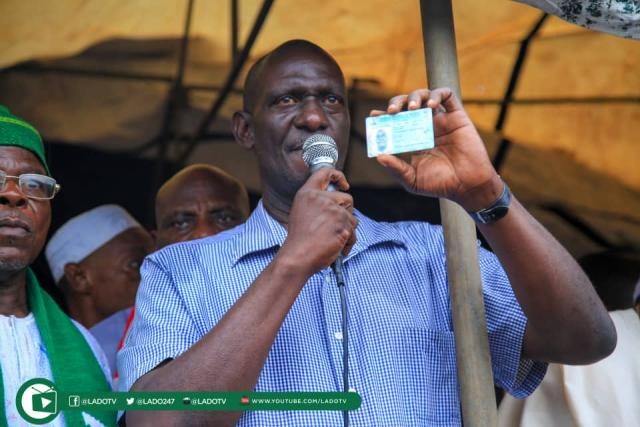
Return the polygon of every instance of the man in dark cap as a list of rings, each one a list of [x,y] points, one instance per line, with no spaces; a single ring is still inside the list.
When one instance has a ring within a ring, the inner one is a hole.
[[[52,380],[58,389],[69,391],[91,391],[98,392],[110,390],[109,371],[106,361],[98,345],[83,327],[69,319],[39,285],[36,277],[29,267],[43,248],[51,218],[50,201],[60,188],[49,172],[41,139],[37,131],[30,124],[10,113],[7,108],[0,106],[0,368],[0,426],[16,426],[29,425],[19,414],[16,393],[23,382],[36,377]],[[58,415],[49,425],[57,426],[96,425],[114,425],[115,413],[92,411],[64,411],[63,415]]]
[[[249,214],[249,202],[247,190],[239,180],[222,169],[206,164],[195,164],[182,169],[161,186],[156,196],[155,207],[156,230],[152,233],[158,249],[170,244],[210,236],[231,228],[245,221]]]
[[[247,189],[239,180],[222,169],[206,164],[195,164],[186,167],[178,172],[163,184],[156,194],[155,207],[155,215],[156,229],[151,232],[157,249],[160,249],[170,244],[203,238],[232,228],[246,220],[250,211]],[[124,328],[124,336],[128,333],[136,312],[132,310]]]

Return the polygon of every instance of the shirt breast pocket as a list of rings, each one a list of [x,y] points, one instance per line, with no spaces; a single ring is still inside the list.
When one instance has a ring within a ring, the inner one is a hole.
[[[404,380],[408,386],[405,390],[414,390],[411,396],[405,396],[410,403],[410,409],[424,425],[435,426],[451,426],[460,424],[460,417],[457,384],[455,341],[453,332],[412,327],[406,327],[402,332],[399,337],[402,342],[398,342],[399,353],[403,354],[402,358],[407,367]]]

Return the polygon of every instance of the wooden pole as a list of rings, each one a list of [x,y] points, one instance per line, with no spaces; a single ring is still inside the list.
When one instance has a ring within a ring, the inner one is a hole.
[[[440,199],[440,208],[445,238],[449,283],[456,348],[459,391],[463,418],[465,427],[497,426],[497,413],[490,357],[476,241],[476,232],[473,220],[460,206],[448,200]],[[450,87],[457,97],[461,99],[452,8],[451,0],[420,0],[427,76],[430,88],[443,87]]]

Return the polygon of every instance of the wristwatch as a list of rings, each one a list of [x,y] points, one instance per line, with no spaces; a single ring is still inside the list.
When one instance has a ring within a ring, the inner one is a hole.
[[[503,217],[507,214],[512,197],[511,192],[507,185],[503,180],[504,188],[502,194],[491,206],[476,212],[470,212],[471,217],[478,223],[485,224],[490,224],[495,222]]]

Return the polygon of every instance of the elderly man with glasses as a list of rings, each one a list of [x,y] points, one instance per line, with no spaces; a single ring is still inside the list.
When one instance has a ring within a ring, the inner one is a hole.
[[[34,378],[44,378],[53,381],[59,390],[78,391],[108,391],[110,374],[104,355],[95,341],[83,327],[68,318],[40,286],[36,277],[29,267],[43,248],[51,218],[51,200],[60,188],[51,176],[46,160],[42,141],[38,133],[30,124],[10,113],[7,108],[0,106],[0,427],[30,425],[21,415],[16,394],[23,383]],[[52,426],[77,425],[115,425],[115,413],[90,411],[64,411],[47,424]]]

